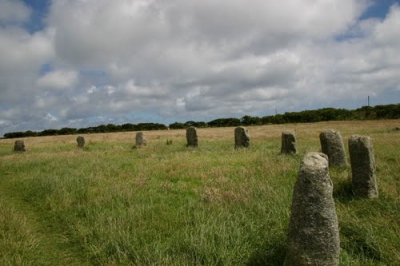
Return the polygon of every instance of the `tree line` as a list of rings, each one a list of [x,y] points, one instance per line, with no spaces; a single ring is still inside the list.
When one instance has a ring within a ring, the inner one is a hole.
[[[65,135],[114,132],[137,131],[159,130],[176,129],[184,129],[190,126],[193,126],[198,128],[217,127],[249,126],[254,125],[282,124],[289,123],[307,123],[325,121],[358,120],[393,119],[400,119],[400,104],[390,104],[388,105],[366,106],[353,110],[330,108],[325,108],[314,110],[308,110],[297,112],[287,112],[283,114],[278,114],[271,116],[260,117],[247,115],[240,118],[219,118],[208,122],[196,121],[188,121],[184,123],[176,122],[171,124],[167,127],[166,125],[157,123],[144,123],[134,124],[128,123],[120,125],[110,124],[78,129],[74,128],[48,129],[38,132],[31,131],[21,132],[12,132],[4,134],[4,138],[16,138],[25,137],[44,136]]]

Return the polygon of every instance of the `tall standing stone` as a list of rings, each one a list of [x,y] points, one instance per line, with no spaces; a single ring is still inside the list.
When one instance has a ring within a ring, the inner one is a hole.
[[[281,153],[284,154],[296,154],[297,152],[296,138],[294,132],[282,132],[282,140]]]
[[[198,147],[198,143],[197,128],[192,126],[189,126],[186,131],[187,147]]]
[[[340,132],[333,130],[327,130],[325,131],[320,133],[320,140],[322,151],[322,152],[328,156],[329,162],[329,166],[338,167],[342,167],[347,166],[347,161],[346,154],[344,146]]]
[[[77,147],[80,148],[84,148],[85,142],[85,141],[84,137],[80,136],[78,136],[76,140],[77,142]]]
[[[294,187],[286,254],[284,264],[285,266],[320,265],[339,265],[339,260],[340,246],[338,222],[333,198],[332,194],[333,188],[332,182],[329,176],[328,159],[326,155],[322,153],[312,152],[305,156],[300,166],[298,178]]]
[[[236,127],[234,131],[235,135],[235,148],[248,148],[250,145],[250,138],[248,130],[244,127]]]
[[[148,145],[147,144],[147,141],[145,135],[144,136],[143,132],[137,132],[136,135],[136,139],[135,137],[136,142],[136,146],[134,146],[138,148],[144,146]]]
[[[357,196],[367,198],[374,198],[378,197],[378,189],[376,179],[376,166],[373,146],[372,141],[370,137],[364,136],[352,135],[348,141],[352,174],[352,187],[353,193]]]
[[[16,140],[14,144],[14,151],[19,152],[24,152],[26,151],[24,141],[20,140]]]

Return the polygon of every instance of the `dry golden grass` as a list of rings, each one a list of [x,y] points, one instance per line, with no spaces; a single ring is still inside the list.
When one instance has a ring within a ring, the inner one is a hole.
[[[381,134],[386,132],[390,133],[393,128],[400,126],[400,120],[368,120],[364,121],[338,121],[313,123],[293,124],[274,125],[252,126],[248,127],[250,132],[251,140],[256,141],[261,141],[280,138],[282,131],[294,131],[298,139],[318,139],[320,131],[327,129],[334,129],[340,131],[343,138],[347,138],[353,134],[368,135],[372,137],[377,134]],[[76,138],[78,135],[64,135],[60,136],[51,136],[41,137],[19,138],[25,141],[26,148],[34,148],[57,144],[71,144],[76,145]],[[117,133],[81,134],[85,137],[86,143],[90,141],[95,142],[120,143],[135,143],[135,132],[120,132]],[[202,128],[198,129],[199,141],[226,140],[233,140],[233,127],[224,127],[222,128]],[[175,141],[181,141],[185,138],[186,130],[143,131],[148,141],[160,140],[164,142],[168,139]],[[0,145],[12,145],[16,139],[0,139]]]

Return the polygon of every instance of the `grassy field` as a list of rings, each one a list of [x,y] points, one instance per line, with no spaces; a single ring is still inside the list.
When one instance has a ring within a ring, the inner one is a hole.
[[[23,139],[27,148],[25,153],[12,152],[14,139],[0,139],[0,265],[283,265],[292,194],[300,162],[307,152],[320,151],[319,134],[322,130],[332,128],[340,131],[347,150],[347,141],[351,134],[369,135],[373,140],[377,165],[377,175],[380,197],[371,201],[352,197],[350,183],[350,167],[329,170],[334,186],[334,195],[340,228],[341,250],[340,265],[400,265],[400,133],[391,129],[400,126],[400,120],[364,121],[277,125],[250,127],[251,147],[247,150],[233,150],[233,128],[198,129],[199,149],[186,148],[185,130],[155,131],[145,132],[148,146],[133,150],[135,132],[85,135],[86,147],[82,150],[76,148],[76,136],[60,136]],[[281,133],[284,129],[296,131],[299,155],[280,155]],[[167,139],[173,140],[172,145],[165,145]]]

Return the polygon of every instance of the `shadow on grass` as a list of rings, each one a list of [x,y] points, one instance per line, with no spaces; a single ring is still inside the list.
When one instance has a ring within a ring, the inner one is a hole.
[[[347,203],[355,200],[356,198],[352,190],[352,185],[350,180],[344,180],[346,181],[341,181],[341,182],[334,185],[333,196],[333,198],[337,200],[342,203]]]
[[[285,242],[281,240],[278,240],[274,241],[270,241],[266,243],[252,254],[247,264],[245,265],[250,266],[259,266],[263,265],[274,266],[283,265],[285,254]]]

